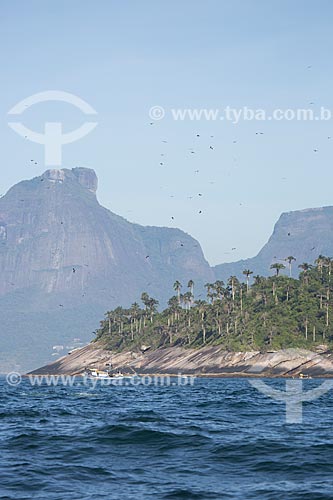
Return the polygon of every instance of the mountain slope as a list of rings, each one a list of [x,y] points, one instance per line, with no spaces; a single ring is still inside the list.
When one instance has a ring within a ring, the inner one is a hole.
[[[293,276],[298,274],[297,266],[305,262],[312,263],[320,254],[329,256],[333,256],[333,207],[319,208],[283,213],[276,224],[272,235],[267,243],[255,257],[239,261],[232,263],[228,263],[215,266],[214,271],[218,279],[226,280],[229,276],[234,275],[240,278],[244,278],[241,272],[245,269],[249,269],[253,271],[254,275],[259,274],[265,276],[271,274],[270,265],[275,262],[280,262],[285,264],[284,259],[289,256],[293,256],[297,259],[294,265]]]

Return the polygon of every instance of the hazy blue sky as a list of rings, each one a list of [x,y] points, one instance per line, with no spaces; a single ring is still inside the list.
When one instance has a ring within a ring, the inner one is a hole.
[[[86,138],[63,148],[63,167],[86,166],[96,169],[100,182],[98,197],[102,204],[130,220],[146,225],[176,226],[198,238],[211,264],[253,256],[268,238],[280,212],[333,204],[332,180],[333,121],[291,122],[242,122],[236,125],[219,121],[173,121],[168,113],[170,107],[190,108],[249,107],[271,109],[276,108],[333,107],[332,31],[333,5],[332,1],[212,0],[129,1],[125,0],[17,1],[0,2],[1,128],[2,172],[0,186],[1,193],[20,180],[41,174],[45,169],[42,146],[24,140],[9,129],[7,111],[22,98],[46,90],[62,90],[76,94],[91,104],[98,113],[98,127]],[[30,128],[42,130],[44,121],[62,121],[66,130],[76,128],[86,119],[73,106],[55,103],[32,106],[20,119]],[[162,105],[167,111],[167,117],[151,126],[147,111],[153,105]],[[29,160],[36,159],[38,166]]]

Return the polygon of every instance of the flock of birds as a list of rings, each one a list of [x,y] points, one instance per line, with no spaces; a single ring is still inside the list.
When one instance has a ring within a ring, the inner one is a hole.
[[[188,149],[190,155],[195,155],[197,151],[193,148],[189,148],[189,151]],[[215,151],[215,145],[210,144],[207,149],[211,151]],[[166,165],[165,161],[160,161],[158,165],[162,167]],[[199,215],[203,214],[203,210],[202,208],[197,211]],[[195,195],[191,195],[187,197],[190,200],[194,199]],[[197,169],[195,171],[194,169],[194,174],[199,174],[201,170]],[[194,135],[197,139],[201,137],[202,136],[198,133]],[[170,217],[171,221],[175,221],[175,217],[176,216],[172,215]],[[164,151],[163,153],[160,153],[160,155],[163,159],[166,155]],[[201,193],[196,193],[199,198],[203,196],[203,193],[199,192]],[[168,140],[162,140],[161,143],[166,144],[168,144]],[[210,139],[214,139],[214,135],[210,135]],[[210,181],[210,184],[215,184],[215,181]],[[174,198],[175,196],[170,194],[170,198]],[[150,122],[151,126],[155,124],[154,122]]]
[[[210,144],[206,146],[209,151],[215,151],[216,147],[212,140],[214,139],[214,135],[210,135],[209,138]],[[160,153],[161,160],[159,162],[159,167],[166,167],[166,162],[165,160],[166,156],[166,152],[164,151]],[[187,197],[190,201],[195,198],[202,199],[204,195],[200,192],[196,195],[191,195]],[[189,155],[196,155],[198,150],[194,147],[188,149]],[[37,166],[38,162],[34,159],[30,159],[30,164]],[[197,132],[195,135],[196,140],[199,140],[203,135]],[[265,133],[261,131],[256,131],[254,135],[261,136]],[[203,214],[203,208],[201,207],[197,212],[198,216]],[[312,149],[314,153],[318,153],[320,148],[316,147]],[[197,175],[200,173],[200,169],[196,168],[193,173]],[[183,247],[185,246],[184,242],[179,241],[179,247]],[[72,267],[72,272],[74,275],[77,271],[76,267]],[[165,145],[169,143],[164,138],[161,142]],[[149,261],[150,259],[150,255],[146,255],[144,260]],[[238,143],[239,140],[235,139],[231,142],[234,144]],[[238,249],[234,246],[231,249],[232,253]],[[171,221],[175,221],[175,216],[171,214]],[[290,237],[293,235],[289,231],[286,236]],[[309,251],[314,251],[316,247],[314,245]],[[40,180],[42,183],[45,179],[41,176]],[[150,126],[155,125],[155,122],[150,122]],[[311,69],[313,67],[308,65],[307,69]],[[210,184],[215,184],[215,181],[210,181]],[[59,307],[64,307],[64,304],[59,304]],[[327,139],[331,141],[331,136],[328,136]],[[243,207],[243,203],[240,202],[239,205]],[[284,177],[281,179],[285,180],[288,178]],[[171,198],[174,198],[174,195],[170,195]],[[13,283],[9,283],[13,286],[16,285]],[[60,221],[61,226],[64,221]],[[314,101],[309,104],[313,105]],[[196,244],[193,246],[198,247],[198,245]],[[86,296],[82,293],[82,297]],[[85,266],[89,267],[87,263]],[[4,195],[0,195],[0,199],[1,197]],[[230,253],[229,251],[224,253]],[[147,285],[151,285],[148,282]]]

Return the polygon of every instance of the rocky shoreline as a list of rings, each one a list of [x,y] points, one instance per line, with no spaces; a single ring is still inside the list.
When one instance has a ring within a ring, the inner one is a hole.
[[[298,377],[302,374],[314,378],[333,378],[333,351],[327,350],[326,346],[321,346],[315,352],[298,348],[267,352],[252,351],[246,352],[228,352],[218,346],[204,347],[200,349],[188,349],[180,347],[161,348],[143,353],[130,351],[119,353],[114,353],[95,343],[76,350],[52,363],[28,373],[36,375],[57,375],[61,374],[72,375],[82,374],[88,368],[106,369],[111,362],[114,369],[118,369],[125,373],[172,375],[178,374],[213,377]]]

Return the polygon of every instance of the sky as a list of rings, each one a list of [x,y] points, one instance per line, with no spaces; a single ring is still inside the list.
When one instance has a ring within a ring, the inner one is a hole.
[[[269,0],[181,0],[116,0],[60,0],[56,2],[11,0],[0,4],[0,126],[2,167],[0,193],[5,193],[14,183],[39,175],[46,170],[43,145],[26,140],[9,128],[9,110],[21,100],[37,93],[52,90],[68,92],[81,98],[96,110],[97,127],[87,136],[62,148],[62,168],[81,166],[95,169],[99,179],[98,198],[101,204],[130,221],[145,225],[178,227],[199,240],[207,259],[212,265],[254,256],[268,239],[281,212],[333,204],[332,184],[333,120],[273,120],[269,121],[241,120],[237,123],[224,120],[174,120],[171,109],[201,109],[246,108],[267,110],[310,108],[317,112],[322,106],[333,111],[332,23],[333,5],[331,1]],[[66,133],[82,125],[88,118],[73,105],[61,102],[43,102],[28,108],[18,119],[32,130],[43,132],[45,122],[61,122]],[[148,110],[160,105],[166,113],[164,119],[152,120]]]

